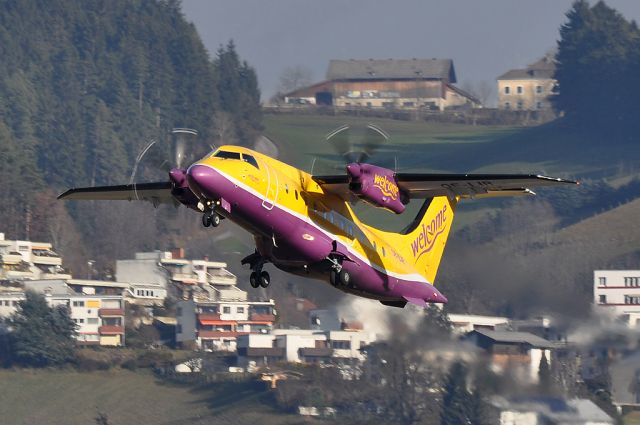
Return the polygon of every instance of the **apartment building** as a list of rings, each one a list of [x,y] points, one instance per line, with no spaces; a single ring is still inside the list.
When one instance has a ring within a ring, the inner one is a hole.
[[[69,310],[70,316],[77,326],[77,339],[79,344],[86,345],[121,346],[125,345],[125,334],[124,330],[125,316],[123,292],[127,286],[113,282],[89,281],[73,279],[66,280],[56,279],[24,281],[21,287],[8,289],[0,291],[0,318],[7,318],[14,314],[18,307],[18,302],[25,299],[24,293],[29,290],[42,294],[51,307],[64,306]]]
[[[222,292],[229,291],[235,292],[236,276],[226,270],[226,263],[210,261],[206,259],[194,260],[184,258],[184,250],[178,249],[164,252],[160,251],[136,253],[134,259],[116,261],[116,280],[131,285],[128,297],[131,302],[144,305],[161,304],[171,290],[180,298],[184,298],[194,293],[193,288],[198,287],[206,291]],[[205,299],[211,298],[205,294]]]
[[[594,309],[605,314],[622,321],[630,327],[637,327],[640,323],[640,270],[595,270],[594,275],[593,287],[594,289]]]
[[[273,300],[263,301],[248,301],[245,292],[234,286],[235,290],[227,289],[223,291],[203,291],[199,297],[178,302],[176,317],[176,342],[184,346],[194,345],[197,349],[235,352],[237,338],[242,335],[266,333],[272,329],[276,317],[275,304]],[[206,299],[205,294],[211,298]]]
[[[4,233],[0,233],[0,280],[7,280],[11,281],[29,279],[67,279],[72,277],[66,272],[62,266],[62,258],[53,249],[52,244],[44,242],[38,242],[18,240],[7,240]]]

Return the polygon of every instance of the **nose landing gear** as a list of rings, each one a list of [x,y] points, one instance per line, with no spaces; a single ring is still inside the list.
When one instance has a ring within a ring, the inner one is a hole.
[[[220,215],[218,215],[215,211],[211,210],[206,212],[202,215],[202,223],[204,227],[217,227],[220,225],[221,219]]]

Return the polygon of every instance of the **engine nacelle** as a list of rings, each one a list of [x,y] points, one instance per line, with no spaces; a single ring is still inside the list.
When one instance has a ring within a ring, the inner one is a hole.
[[[398,214],[402,213],[405,209],[405,197],[397,184],[395,177],[395,173],[391,170],[369,164],[359,163],[352,163],[347,165],[347,173],[349,177],[349,187],[352,192],[361,199],[377,207],[384,208]]]
[[[186,170],[177,168],[175,168],[170,170],[169,175],[171,182],[173,183],[172,194],[179,202],[188,207],[197,211],[198,211],[197,205],[199,200],[190,189],[187,181]]]

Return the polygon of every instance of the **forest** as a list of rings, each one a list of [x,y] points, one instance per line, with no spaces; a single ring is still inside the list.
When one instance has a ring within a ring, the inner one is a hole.
[[[238,56],[232,40],[222,46],[210,57],[192,24],[184,20],[179,1],[127,0],[85,2],[80,0],[46,1],[3,1],[0,8],[0,177],[5,189],[0,194],[0,221],[7,237],[52,241],[69,262],[74,272],[83,272],[87,258],[112,259],[121,253],[118,242],[95,237],[97,227],[108,228],[110,221],[148,222],[150,231],[158,226],[168,239],[173,231],[166,229],[175,212],[144,213],[117,214],[118,205],[105,212],[102,205],[60,205],[54,197],[69,187],[128,183],[137,154],[152,140],[166,142],[173,127],[195,128],[199,133],[199,151],[207,150],[222,137],[235,143],[250,143],[262,129],[259,90],[255,70]],[[136,180],[167,177],[156,170],[141,170]],[[137,245],[130,232],[125,250],[157,247]],[[163,155],[170,160],[169,143],[158,143]]]

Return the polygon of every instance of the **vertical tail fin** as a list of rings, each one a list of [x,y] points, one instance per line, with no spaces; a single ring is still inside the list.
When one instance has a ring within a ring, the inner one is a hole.
[[[442,196],[426,200],[415,219],[401,235],[401,245],[404,251],[404,257],[411,261],[417,271],[433,284],[444,250],[452,224],[457,200]]]

